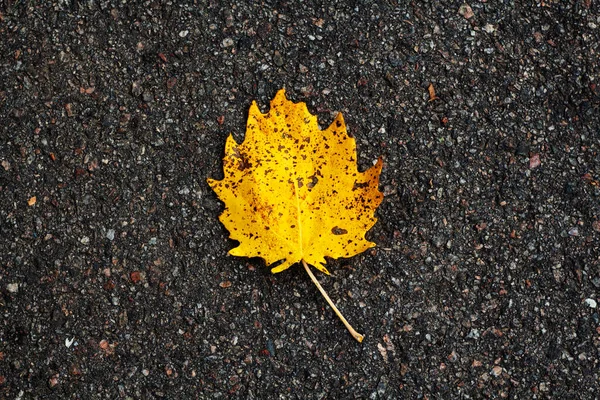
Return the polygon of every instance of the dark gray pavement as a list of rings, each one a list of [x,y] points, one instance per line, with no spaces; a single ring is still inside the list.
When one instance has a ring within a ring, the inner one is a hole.
[[[482,2],[386,1],[198,1],[175,5],[152,1],[5,1],[0,14],[0,399],[191,399],[195,398],[370,399],[592,399],[599,395],[600,324],[597,303],[600,299],[600,10],[599,1]],[[263,109],[281,86],[294,101],[304,101],[325,127],[340,110],[357,142],[361,169],[382,154],[385,161],[381,183],[385,198],[369,236],[379,247],[353,258],[328,262],[332,277],[318,277],[356,329],[367,336],[361,345],[354,341],[328,307],[300,266],[274,276],[260,259],[233,258],[225,253],[235,245],[217,219],[223,207],[206,184],[206,177],[222,178],[221,159],[227,134],[242,140],[248,107],[255,98]],[[430,101],[430,84],[438,98]]]

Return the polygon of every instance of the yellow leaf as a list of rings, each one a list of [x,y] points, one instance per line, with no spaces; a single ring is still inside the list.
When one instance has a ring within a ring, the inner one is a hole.
[[[382,165],[382,159],[365,172],[358,172],[355,140],[348,136],[342,115],[338,114],[332,124],[325,130],[319,130],[316,117],[310,114],[305,103],[294,103],[287,100],[282,88],[271,102],[271,110],[263,115],[254,101],[250,107],[245,141],[238,145],[230,134],[227,140],[224,160],[224,179],[219,181],[211,179],[207,181],[227,207],[219,218],[230,233],[230,238],[240,242],[239,246],[230,251],[231,255],[263,258],[268,265],[284,260],[271,271],[277,273],[302,260],[328,274],[324,266],[325,258],[350,257],[376,245],[363,237],[376,221],[374,214],[383,197],[377,186]]]
[[[364,172],[358,172],[355,140],[348,135],[342,115],[338,114],[332,124],[325,130],[319,129],[316,116],[310,114],[305,103],[294,103],[287,100],[282,88],[271,102],[271,110],[263,115],[254,101],[250,107],[245,140],[238,145],[231,135],[227,138],[223,162],[224,180],[208,179],[209,184],[227,207],[219,218],[230,233],[230,238],[239,241],[239,246],[229,251],[231,255],[263,258],[267,265],[282,261],[270,271],[278,273],[301,261],[312,280],[356,340],[362,341],[363,336],[355,331],[337,309],[312,273],[307,263],[329,275],[324,265],[326,257],[336,258],[353,256],[376,245],[365,239],[365,233],[377,222],[374,213],[384,197],[378,188],[382,162],[381,157],[374,166]]]

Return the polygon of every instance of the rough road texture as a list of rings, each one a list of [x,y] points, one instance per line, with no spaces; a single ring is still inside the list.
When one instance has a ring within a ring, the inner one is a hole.
[[[7,1],[0,15],[0,398],[160,399],[217,398],[515,398],[592,399],[599,391],[600,324],[597,304],[600,294],[600,6],[596,0],[525,2],[399,2],[394,1],[294,2],[201,1],[188,6],[144,2],[63,0],[51,2]],[[226,256],[234,245],[216,218],[223,208],[206,184],[206,177],[222,178],[221,157],[228,132],[242,140],[248,108],[253,98],[264,108],[281,86],[295,101],[304,101],[326,127],[340,110],[359,145],[359,164],[364,168],[380,155],[386,159],[381,183],[386,195],[370,237],[379,247],[353,258],[328,262],[332,277],[318,276],[350,321],[367,339],[360,345],[350,337],[299,266],[273,276],[260,260]]]

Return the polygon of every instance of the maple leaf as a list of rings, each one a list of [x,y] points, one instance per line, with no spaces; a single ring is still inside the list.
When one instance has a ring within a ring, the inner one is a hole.
[[[365,239],[365,233],[377,222],[374,213],[384,197],[378,188],[382,159],[365,172],[358,172],[355,140],[347,134],[343,118],[340,113],[326,130],[320,130],[316,116],[310,114],[305,103],[294,103],[286,99],[285,90],[281,89],[272,101],[270,111],[263,115],[254,101],[250,107],[245,140],[238,145],[230,134],[227,140],[223,160],[224,180],[208,179],[209,184],[227,207],[219,218],[230,233],[230,238],[239,241],[239,246],[229,251],[231,255],[263,258],[267,265],[283,261],[272,269],[273,273],[280,272],[301,261],[306,270],[338,314],[307,265],[311,265],[329,275],[324,265],[325,257],[336,258],[353,256],[376,245]]]

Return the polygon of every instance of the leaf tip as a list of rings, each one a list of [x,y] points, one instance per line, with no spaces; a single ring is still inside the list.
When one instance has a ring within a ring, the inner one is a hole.
[[[274,274],[281,272],[287,269],[293,264],[296,262],[291,261],[286,259],[279,265],[271,269],[271,273]]]
[[[381,155],[377,160],[374,166],[377,170],[381,171],[383,164],[383,158]]]
[[[271,102],[271,108],[275,107],[278,104],[285,103],[287,100],[287,98],[285,94],[285,88],[283,88],[278,91],[277,92],[275,96]]]
[[[253,100],[250,106],[249,113],[248,123],[250,123],[250,117],[254,115],[255,116],[260,115],[262,114],[258,106],[258,102],[257,104],[256,100]]]
[[[327,275],[331,275],[329,271],[320,263],[315,262],[315,263],[311,264],[320,271],[326,274]]]
[[[235,139],[234,138],[232,133],[230,133],[227,138],[226,141],[226,152],[231,150],[233,148],[238,146],[239,145]]]

